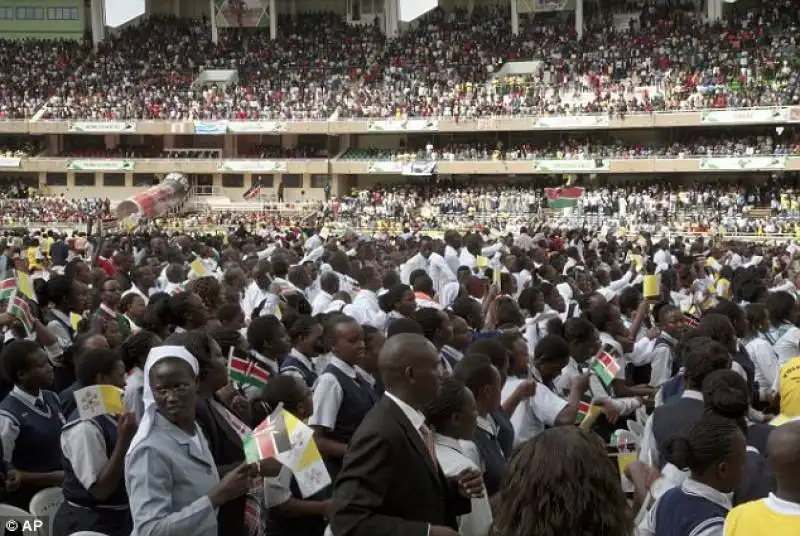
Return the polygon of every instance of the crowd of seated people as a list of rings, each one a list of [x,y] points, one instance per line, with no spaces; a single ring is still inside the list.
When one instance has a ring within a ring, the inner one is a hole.
[[[154,15],[106,40],[96,52],[76,43],[9,44],[0,55],[0,118],[28,117],[46,101],[44,119],[134,120],[141,119],[203,120],[324,120],[330,117],[441,117],[464,118],[499,115],[598,113],[620,115],[649,111],[800,104],[800,86],[795,61],[794,29],[798,24],[798,13],[789,0],[764,3],[753,11],[737,6],[726,6],[726,18],[711,25],[693,6],[652,6],[650,1],[630,4],[641,11],[626,31],[614,27],[610,12],[587,13],[582,40],[577,37],[572,19],[545,14],[521,15],[519,35],[512,34],[509,9],[501,7],[445,12],[438,8],[422,17],[396,38],[388,39],[377,25],[350,25],[337,13],[318,13],[279,17],[276,41],[264,30],[219,29],[218,44],[212,42],[210,22]],[[237,70],[236,83],[195,85],[198,75],[205,69]],[[496,76],[501,65],[514,60],[537,61],[539,66],[528,75]]]
[[[13,198],[8,195],[0,196],[0,211],[3,225],[23,226],[35,223],[71,223],[82,224],[87,223],[90,219],[107,218],[110,213],[110,203],[107,199],[93,198],[69,198],[63,195],[57,196],[44,196],[35,191],[22,198]]]
[[[486,160],[582,159],[609,158],[616,159],[649,158],[720,157],[740,157],[764,155],[775,156],[800,155],[800,133],[791,132],[781,136],[771,135],[736,136],[726,132],[708,133],[685,142],[649,143],[631,143],[620,140],[604,141],[592,137],[577,135],[543,144],[535,142],[514,143],[508,148],[501,142],[447,143],[440,147],[430,144],[423,147],[406,147],[395,150],[374,148],[351,148],[340,157],[344,160],[377,161],[417,161],[424,160],[447,161]]]
[[[154,158],[159,156],[159,151],[152,146],[144,145],[121,145],[114,148],[82,147],[77,147],[68,148],[61,152],[61,156],[80,158],[104,159],[125,158],[123,159],[142,158]]]
[[[0,141],[0,158],[21,158],[34,156],[42,150],[43,145],[39,139],[31,137],[30,138],[22,137],[8,137]]]
[[[328,158],[327,148],[312,145],[298,144],[297,146],[286,148],[279,145],[258,145],[242,152],[243,157],[270,159],[299,159]]]

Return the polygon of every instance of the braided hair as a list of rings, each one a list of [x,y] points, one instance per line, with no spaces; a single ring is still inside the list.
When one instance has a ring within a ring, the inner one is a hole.
[[[160,342],[156,334],[146,330],[142,330],[129,336],[122,344],[119,350],[122,359],[127,372],[136,367],[143,369],[145,362],[150,350]]]
[[[467,400],[466,386],[460,381],[454,378],[445,378],[440,385],[436,397],[427,404],[422,411],[425,416],[427,422],[433,430],[443,433],[455,414],[462,412]]]
[[[729,459],[733,453],[735,444],[734,437],[742,435],[738,425],[734,420],[713,413],[704,415],[698,422],[691,426],[682,434],[670,438],[663,444],[663,450],[666,460],[682,470],[688,469],[696,476],[702,475],[714,466],[719,464]]]

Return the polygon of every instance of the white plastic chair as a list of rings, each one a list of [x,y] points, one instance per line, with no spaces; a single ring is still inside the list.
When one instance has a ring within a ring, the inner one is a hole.
[[[23,509],[7,504],[2,503],[0,506],[0,517],[4,518],[7,527],[11,519],[21,523],[30,519],[31,514]]]
[[[59,487],[50,487],[37,492],[33,497],[29,505],[29,510],[33,516],[45,517],[49,520],[50,529],[47,534],[52,533],[52,528],[55,515],[64,500],[63,490]]]

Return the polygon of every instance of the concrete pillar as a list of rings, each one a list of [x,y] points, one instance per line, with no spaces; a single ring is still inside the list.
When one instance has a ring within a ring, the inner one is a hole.
[[[511,18],[512,34],[516,36],[519,35],[519,16],[517,8],[517,0],[510,0],[511,14]]]
[[[223,158],[235,158],[238,153],[237,148],[237,136],[229,134],[224,136]]]
[[[165,134],[163,137],[163,149],[172,149],[176,148],[175,145],[175,135],[173,134]]]
[[[384,0],[385,31],[387,35],[393,37],[399,35],[399,5],[398,0]]]
[[[709,21],[714,22],[720,20],[722,17],[722,8],[723,10],[722,0],[706,0],[707,4],[707,16]]]
[[[219,37],[216,19],[216,8],[214,0],[209,0],[210,12],[211,15],[210,18],[212,42],[217,45]]]
[[[270,39],[274,41],[277,37],[277,27],[278,17],[276,5],[276,0],[269,0],[270,29]]]
[[[584,17],[583,12],[584,4],[584,0],[576,0],[575,11],[575,28],[578,39],[581,39],[583,35],[584,25]]]
[[[294,134],[282,134],[281,137],[281,147],[284,149],[292,149],[296,147],[298,142],[298,135]]]
[[[470,13],[471,15],[474,9],[474,0],[468,0],[467,7],[469,15]]]
[[[98,45],[105,39],[105,23],[104,0],[91,0],[90,5],[90,17],[92,33],[92,41],[95,49],[97,49]]]
[[[181,14],[181,0],[172,0],[172,12],[176,17],[180,18]],[[213,10],[211,14],[212,18],[213,16]]]
[[[295,0],[290,0],[290,15],[294,21],[297,17],[297,1]]]

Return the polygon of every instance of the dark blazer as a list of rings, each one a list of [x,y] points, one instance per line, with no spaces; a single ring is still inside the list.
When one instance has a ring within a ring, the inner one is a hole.
[[[458,495],[457,485],[448,481],[438,464],[434,464],[419,434],[397,404],[385,395],[367,414],[350,441],[343,462],[342,468],[334,485],[332,510],[330,521],[332,532],[338,536],[428,536],[428,525],[448,526],[457,531],[457,516],[471,512],[471,501]]]
[[[218,470],[220,478],[241,464],[245,460],[242,442],[238,435],[227,423],[224,417],[213,408],[209,400],[198,399],[196,405],[196,420],[206,436],[208,444]],[[219,536],[242,536],[246,534],[244,521],[246,496],[242,496],[226,503],[219,508],[217,516],[218,520]]]

